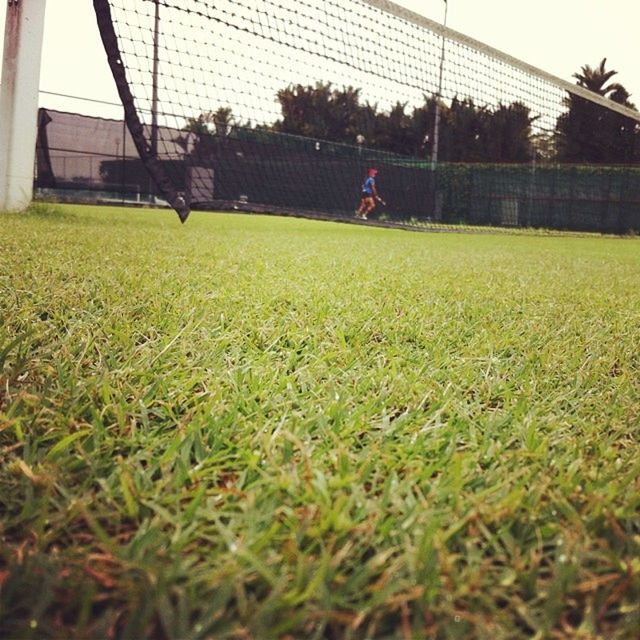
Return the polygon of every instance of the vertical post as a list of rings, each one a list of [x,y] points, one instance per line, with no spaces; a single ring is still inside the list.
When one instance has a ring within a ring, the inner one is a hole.
[[[436,220],[440,220],[442,215],[442,203],[440,200],[438,192],[438,173],[437,168],[439,152],[440,128],[441,113],[440,106],[440,102],[442,98],[442,93],[443,77],[445,54],[445,36],[443,32],[442,39],[439,71],[438,90],[436,96],[435,106],[433,136],[433,140],[430,169],[431,167],[431,187],[433,191],[433,216]],[[444,0],[445,4],[445,10],[443,26],[446,27],[447,23],[448,9],[448,1]]]
[[[157,158],[158,136],[158,84],[159,62],[159,31],[160,23],[159,0],[154,0],[155,7],[154,28],[153,53],[152,93],[152,111],[151,115],[152,119],[151,140],[151,152],[154,159]]]
[[[440,120],[440,101],[442,98],[442,93],[443,75],[445,55],[445,37],[443,33],[442,40],[439,73],[438,91],[436,97],[434,124],[434,135],[432,151],[432,157],[431,161],[434,169],[438,162],[439,146]],[[447,0],[444,0],[445,4],[444,27],[447,25],[448,5]]]
[[[528,208],[526,224],[527,227],[531,227],[533,216],[536,175],[537,159],[537,151],[536,144],[532,141],[532,154],[529,187]],[[531,141],[531,134],[530,139]]]
[[[122,202],[125,203],[125,197],[126,185],[125,181],[126,165],[126,137],[127,133],[126,126],[126,118],[123,114],[122,141],[122,146],[121,169],[121,194]]]
[[[23,211],[32,200],[37,129],[38,99],[46,0],[7,0],[4,48],[2,62],[2,74],[0,88],[0,211]]]
[[[151,124],[151,154],[153,159],[157,161],[158,151],[158,85],[159,63],[159,41],[160,19],[160,9],[159,0],[154,0],[155,9],[154,20],[153,53],[152,87]],[[152,204],[156,202],[156,189],[154,180],[150,178],[150,196]]]

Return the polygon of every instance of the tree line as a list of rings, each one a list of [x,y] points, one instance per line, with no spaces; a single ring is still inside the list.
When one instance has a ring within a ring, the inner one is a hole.
[[[456,97],[447,105],[435,96],[424,96],[424,105],[408,109],[406,104],[398,102],[388,111],[382,111],[374,104],[363,102],[360,89],[352,87],[337,89],[329,83],[318,82],[314,85],[293,85],[279,91],[277,96],[283,116],[271,125],[262,125],[258,128],[346,144],[361,144],[370,148],[430,159],[433,152],[436,111],[439,110],[439,131],[438,160],[448,162],[520,163],[536,161],[583,163],[628,163],[640,160],[640,126],[633,120],[570,93],[564,100],[565,111],[558,117],[554,130],[544,133],[534,133],[535,117],[528,106],[520,101],[491,107],[477,104],[471,99]],[[606,58],[596,67],[584,66],[574,76],[578,85],[627,107],[635,108],[626,89],[621,84],[609,82],[618,72],[606,69]],[[205,113],[189,120],[185,129],[199,135],[209,132],[220,135],[228,131],[234,118],[230,107],[221,107],[215,112]]]

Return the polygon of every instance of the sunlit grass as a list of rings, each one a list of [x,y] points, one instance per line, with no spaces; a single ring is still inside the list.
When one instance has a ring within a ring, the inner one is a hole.
[[[0,248],[0,633],[3,638],[530,638],[634,638],[640,625],[640,244],[632,239],[427,234],[259,216],[194,214],[183,227],[169,212],[41,206],[29,215],[3,215]]]

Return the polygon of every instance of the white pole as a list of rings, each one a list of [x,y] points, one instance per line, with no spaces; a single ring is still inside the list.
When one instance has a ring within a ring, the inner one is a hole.
[[[21,211],[28,206],[32,198],[37,130],[38,98],[46,0],[7,0],[4,47],[0,91],[0,211]]]

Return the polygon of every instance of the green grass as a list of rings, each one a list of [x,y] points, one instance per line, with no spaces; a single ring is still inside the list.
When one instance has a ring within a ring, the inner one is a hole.
[[[640,620],[640,241],[633,239],[426,234],[273,217],[194,214],[183,227],[170,212],[41,205],[25,215],[2,215],[0,256],[0,637],[25,639],[370,638],[499,639],[524,638],[636,638]]]

